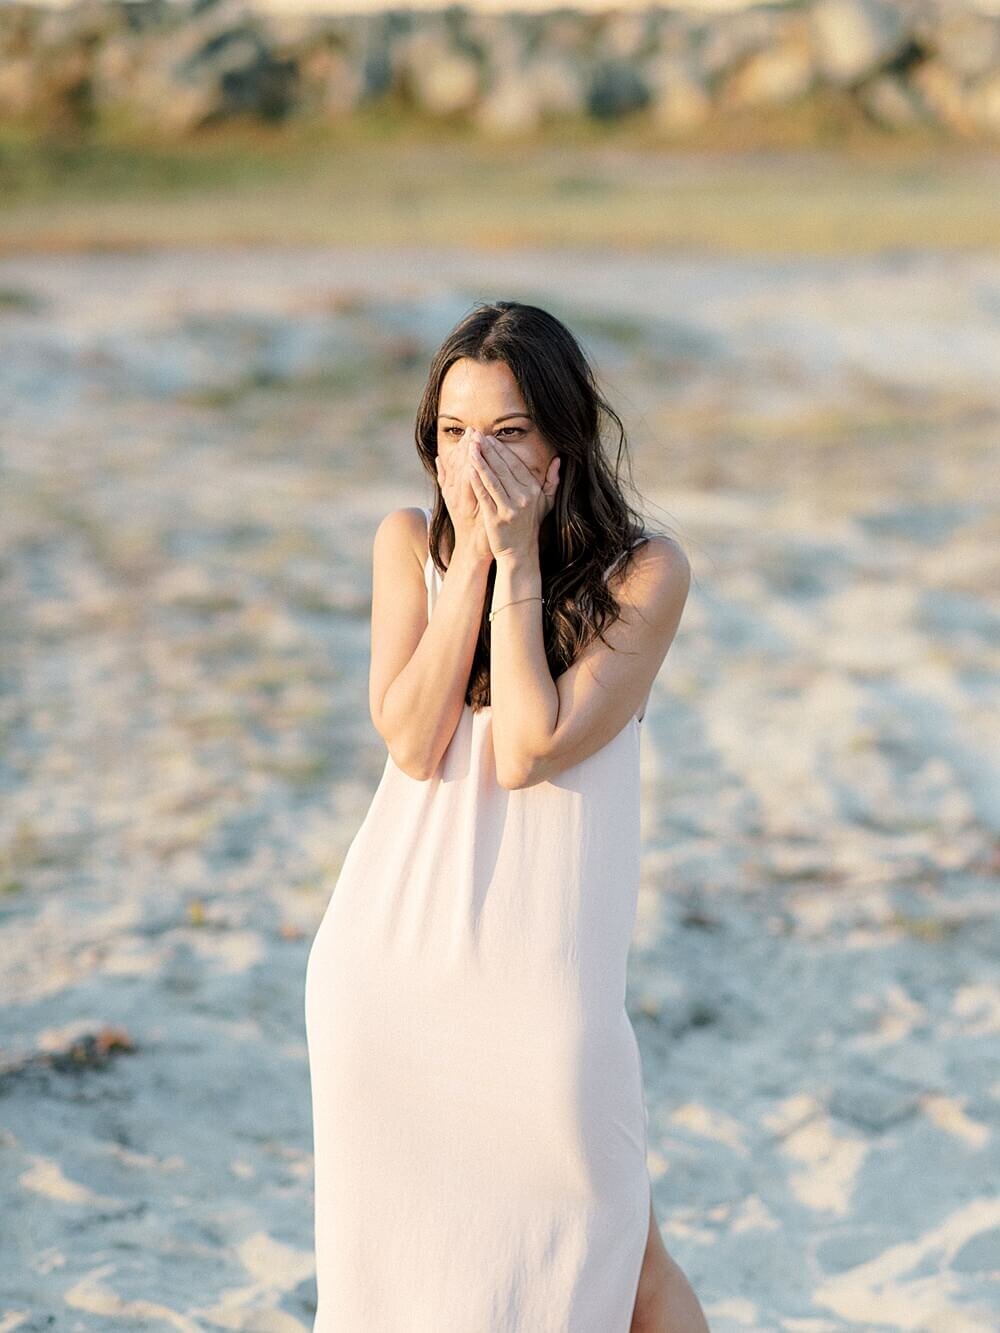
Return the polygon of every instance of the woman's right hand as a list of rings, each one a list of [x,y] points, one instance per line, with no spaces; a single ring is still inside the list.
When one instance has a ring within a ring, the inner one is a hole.
[[[472,487],[470,476],[472,466],[469,455],[469,435],[467,430],[460,440],[443,454],[439,451],[435,459],[439,486],[455,532],[455,553],[470,556],[475,562],[492,563],[493,555],[479,507],[479,501]]]

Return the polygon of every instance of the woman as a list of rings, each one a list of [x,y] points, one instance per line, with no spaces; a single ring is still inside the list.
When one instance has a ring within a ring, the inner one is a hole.
[[[600,393],[583,353],[565,325],[537,307],[503,301],[477,307],[453,330],[433,360],[415,428],[419,456],[437,483],[434,510],[400,508],[381,521],[374,543],[369,707],[389,752],[381,782],[349,851],[308,957],[305,999],[313,1110],[318,1333],[697,1333],[708,1328],[691,1287],[662,1246],[646,1166],[646,1115],[638,1049],[625,1007],[626,966],[639,881],[639,735],[646,698],[679,623],[689,584],[688,560],[672,539],[643,533],[602,450],[602,416],[621,424]]]

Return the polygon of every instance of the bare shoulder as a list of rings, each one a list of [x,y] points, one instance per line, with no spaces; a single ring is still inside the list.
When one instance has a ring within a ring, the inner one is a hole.
[[[382,518],[375,533],[374,546],[376,558],[386,557],[390,564],[397,566],[404,564],[409,556],[422,571],[425,562],[427,547],[427,520],[424,510],[416,505],[392,510]]]
[[[649,533],[636,549],[616,589],[616,596],[641,612],[644,618],[652,618],[674,622],[683,608],[689,590],[691,571],[688,557],[678,542],[663,534]]]

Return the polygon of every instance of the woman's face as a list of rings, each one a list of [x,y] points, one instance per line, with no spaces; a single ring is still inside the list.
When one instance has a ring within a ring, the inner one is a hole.
[[[480,362],[470,358],[461,358],[450,366],[443,379],[439,396],[437,428],[438,451],[446,464],[466,460],[472,430],[495,437],[513,451],[540,483],[544,482],[548,467],[557,452],[543,436],[530,416],[514,375],[507,364],[501,361]]]

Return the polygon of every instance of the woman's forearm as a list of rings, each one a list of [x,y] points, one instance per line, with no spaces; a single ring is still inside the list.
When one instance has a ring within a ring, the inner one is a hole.
[[[457,549],[445,573],[429,622],[409,661],[388,688],[381,704],[382,736],[395,763],[410,776],[424,781],[435,772],[461,716],[480,625],[491,561]]]
[[[498,560],[491,609],[498,611],[491,623],[491,671],[492,733],[498,778],[504,786],[519,786],[535,755],[542,752],[558,721],[559,698],[545,655],[542,614],[540,569],[537,549],[528,554],[504,555]]]

